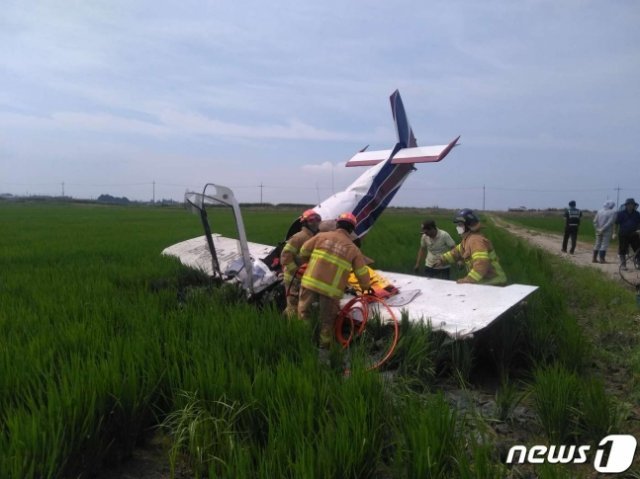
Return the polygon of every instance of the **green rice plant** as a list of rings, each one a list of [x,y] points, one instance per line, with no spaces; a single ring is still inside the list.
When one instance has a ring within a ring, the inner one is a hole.
[[[197,393],[181,392],[184,399],[184,405],[167,416],[160,427],[167,429],[173,440],[170,452],[170,458],[171,478],[175,477],[177,460],[183,453],[187,452],[191,468],[197,478],[214,470],[218,473],[223,472],[228,468],[227,463],[237,445],[236,420],[243,408],[235,403],[227,403],[224,398],[218,401],[206,402],[198,399]]]
[[[495,457],[495,447],[489,443],[480,443],[474,439],[474,435],[470,435],[470,442],[467,446],[467,454],[462,454],[457,458],[454,477],[461,479],[487,479],[485,478],[497,479],[509,477],[506,467]]]
[[[501,262],[507,273],[510,281],[538,285],[540,290],[527,300],[527,307],[521,311],[521,320],[526,327],[522,330],[524,334],[523,340],[519,342],[523,347],[522,354],[528,355],[531,364],[559,361],[571,370],[580,371],[584,368],[590,353],[590,347],[575,316],[568,311],[566,298],[571,298],[575,293],[587,289],[574,285],[575,279],[580,276],[572,273],[569,280],[557,277],[564,272],[562,263],[539,249],[530,246],[521,241],[510,237],[506,232],[490,226],[491,238],[497,251],[511,251],[515,254],[500,254]],[[566,285],[566,293],[557,285]]]
[[[471,378],[474,365],[474,346],[472,338],[460,339],[454,339],[442,333],[438,333],[435,342],[435,357],[436,373],[438,377],[453,376],[459,383],[460,387],[464,388],[468,385]]]
[[[584,378],[580,381],[579,394],[579,403],[576,411],[577,419],[577,431],[582,441],[598,441],[607,435],[620,430],[620,426],[623,419],[624,410],[606,390],[603,381],[598,378]]]
[[[471,340],[457,340],[452,342],[450,346],[451,350],[451,364],[457,378],[462,386],[469,384],[474,363],[474,348]]]
[[[533,362],[559,362],[569,369],[578,372],[583,371],[588,357],[590,348],[583,334],[574,317],[563,312],[555,315],[556,317],[532,316],[528,332],[533,344],[531,351]]]
[[[387,368],[395,370],[402,381],[411,388],[420,391],[428,390],[435,382],[435,358],[436,354],[433,331],[429,323],[420,322],[416,323],[410,322],[406,313],[401,316],[399,339],[395,352],[387,364]]]
[[[640,479],[640,468],[634,467],[625,472],[625,474],[626,478],[631,479]]]
[[[581,479],[591,477],[587,472],[577,470],[576,466],[567,466],[559,464],[542,463],[544,464],[537,465],[535,469],[536,477],[540,479]]]
[[[363,362],[353,362],[350,376],[346,379],[329,369],[319,369],[310,361],[302,367],[283,362],[276,371],[265,371],[256,379],[255,393],[266,401],[264,413],[268,420],[267,437],[256,459],[257,475],[261,477],[368,477],[379,467],[386,437],[387,400],[379,377],[366,371]]]
[[[201,234],[199,222],[179,209],[105,207],[92,205],[0,205],[6,231],[0,238],[2,270],[0,284],[0,477],[86,477],[99,471],[104,464],[123,462],[152,425],[190,408],[181,391],[199,391],[191,412],[197,419],[193,450],[181,448],[184,459],[195,461],[219,431],[225,446],[213,453],[214,459],[199,469],[198,475],[216,477],[410,477],[430,471],[437,477],[502,477],[501,466],[488,449],[482,425],[433,398],[421,399],[410,392],[431,389],[439,359],[446,357],[451,366],[452,348],[442,345],[444,335],[403,320],[400,343],[384,374],[367,372],[367,348],[389,337],[385,327],[374,322],[366,340],[349,351],[351,376],[343,376],[340,350],[333,369],[320,362],[307,323],[283,320],[276,309],[248,306],[234,291],[214,289],[208,279],[158,254],[167,245]],[[626,292],[592,285],[594,277],[578,273],[491,227],[487,229],[511,280],[541,286],[517,319],[531,327],[509,322],[514,329],[493,345],[498,370],[511,372],[525,354],[541,364],[560,362],[567,371],[580,371],[590,355],[605,352],[636,375],[633,317],[626,308]],[[365,241],[364,251],[385,269],[409,272],[415,258],[423,212],[401,212],[384,216]],[[252,209],[245,217],[251,240],[269,244],[280,240],[295,213]],[[590,404],[576,403],[572,414],[580,427],[602,430],[604,423],[616,424],[615,416],[599,425],[593,418],[604,402],[596,390]],[[467,381],[484,358],[472,361],[460,350],[457,363]],[[592,324],[599,333],[597,349],[573,333]],[[625,333],[622,353],[604,341],[616,333],[613,323]],[[229,217],[215,229],[226,235],[234,231]],[[233,434],[224,434],[224,423],[215,423],[221,416],[231,421]],[[449,216],[436,217],[445,228],[452,229]],[[411,388],[396,387],[396,378],[411,381]]]
[[[343,383],[337,396],[334,408],[334,421],[331,427],[323,428],[318,441],[330,457],[329,464],[336,464],[338,473],[332,477],[373,477],[381,463],[385,444],[388,439],[387,418],[392,412],[389,407],[385,389],[379,376],[369,373],[363,363],[352,365],[351,374],[348,380]],[[321,466],[319,477],[328,477],[329,469],[324,471]]]
[[[457,412],[448,405],[442,394],[437,394],[425,402],[418,397],[411,395],[405,398],[405,402],[399,413],[397,437],[398,441],[395,462],[395,474],[400,477],[423,478],[421,477],[440,478],[452,477],[458,458],[466,453],[461,429],[462,421]]]
[[[533,406],[537,414],[539,422],[551,443],[560,444],[564,443],[575,435],[576,411],[579,404],[579,395],[580,381],[577,375],[559,364],[554,364],[550,366],[543,366],[534,371],[534,381],[531,387],[531,395],[533,402]]]
[[[46,411],[37,411],[22,409],[8,411],[7,419],[2,429],[3,437],[0,443],[2,453],[0,457],[0,470],[4,477],[33,477],[52,478],[57,477],[59,469],[65,462],[65,458],[69,452],[69,444],[64,442],[63,425],[58,421],[54,424],[50,422],[50,418]],[[53,452],[48,450],[51,444],[55,444],[58,441],[62,441],[61,447],[57,447]],[[49,426],[42,427],[49,421]]]
[[[497,390],[495,394],[495,417],[501,421],[505,421],[509,420],[516,407],[528,396],[528,391],[519,389],[517,385],[513,382],[505,374],[502,378],[500,387]]]
[[[632,380],[631,379],[632,400],[636,403],[640,403],[640,350],[631,351],[629,360],[630,364],[630,372]]]

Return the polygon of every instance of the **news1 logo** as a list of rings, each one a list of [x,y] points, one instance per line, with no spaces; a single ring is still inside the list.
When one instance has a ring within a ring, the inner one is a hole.
[[[523,445],[515,445],[509,449],[506,464],[521,463],[540,464],[546,462],[552,464],[582,464],[588,462],[591,446],[587,445],[578,446],[574,445],[553,445],[549,446],[541,445],[535,445],[529,448]],[[597,472],[610,474],[624,472],[632,465],[637,445],[637,439],[631,435],[608,435],[600,441],[593,457],[593,467]]]

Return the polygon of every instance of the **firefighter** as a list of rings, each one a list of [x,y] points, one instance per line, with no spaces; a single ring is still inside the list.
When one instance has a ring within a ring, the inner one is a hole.
[[[330,348],[334,337],[334,323],[340,307],[339,302],[343,296],[349,275],[352,269],[363,291],[368,291],[370,287],[370,278],[364,257],[351,238],[351,234],[354,230],[357,222],[355,216],[351,213],[343,213],[337,219],[335,231],[319,233],[304,244],[300,251],[300,262],[309,262],[302,278],[298,310],[298,314],[303,319],[308,321],[311,317],[312,304],[318,302],[320,329],[320,348]]]
[[[466,276],[457,280],[458,283],[476,283],[494,285],[506,285],[506,276],[499,262],[491,242],[480,231],[481,225],[478,218],[471,209],[462,209],[455,216],[453,221],[456,225],[456,230],[463,237],[460,243],[442,256],[439,262],[443,264],[451,264],[461,260],[465,263],[468,272]]]
[[[284,285],[287,296],[287,305],[284,313],[289,317],[292,317],[297,314],[298,302],[300,288],[301,264],[298,258],[300,247],[317,233],[321,222],[321,216],[312,209],[303,212],[300,218],[301,230],[288,239],[281,253],[280,260],[282,267],[284,279]]]

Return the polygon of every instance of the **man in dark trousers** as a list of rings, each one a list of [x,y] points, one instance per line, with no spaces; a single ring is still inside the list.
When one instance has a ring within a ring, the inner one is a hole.
[[[566,208],[564,213],[565,225],[564,236],[562,246],[562,252],[567,252],[567,246],[569,238],[571,238],[571,244],[570,253],[574,254],[575,250],[578,230],[582,213],[576,206],[576,202],[572,200],[569,203],[569,208]]]
[[[627,253],[630,245],[634,253],[640,246],[640,237],[637,232],[640,228],[640,213],[637,211],[638,205],[633,198],[628,198],[625,202],[624,209],[618,212],[617,216],[614,237],[619,234],[619,253],[621,269],[626,270],[626,265]]]

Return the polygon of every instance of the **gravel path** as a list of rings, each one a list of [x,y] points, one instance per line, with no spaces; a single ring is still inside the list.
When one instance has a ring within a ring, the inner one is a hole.
[[[598,269],[602,271],[613,279],[620,280],[617,252],[614,247],[610,246],[606,256],[607,263],[603,264],[592,262],[593,252],[593,243],[586,243],[578,241],[574,254],[564,253],[561,250],[563,235],[544,232],[533,230],[507,222],[499,218],[493,217],[494,222],[516,236],[526,240],[532,244],[541,248],[548,252],[580,266],[586,266]]]

